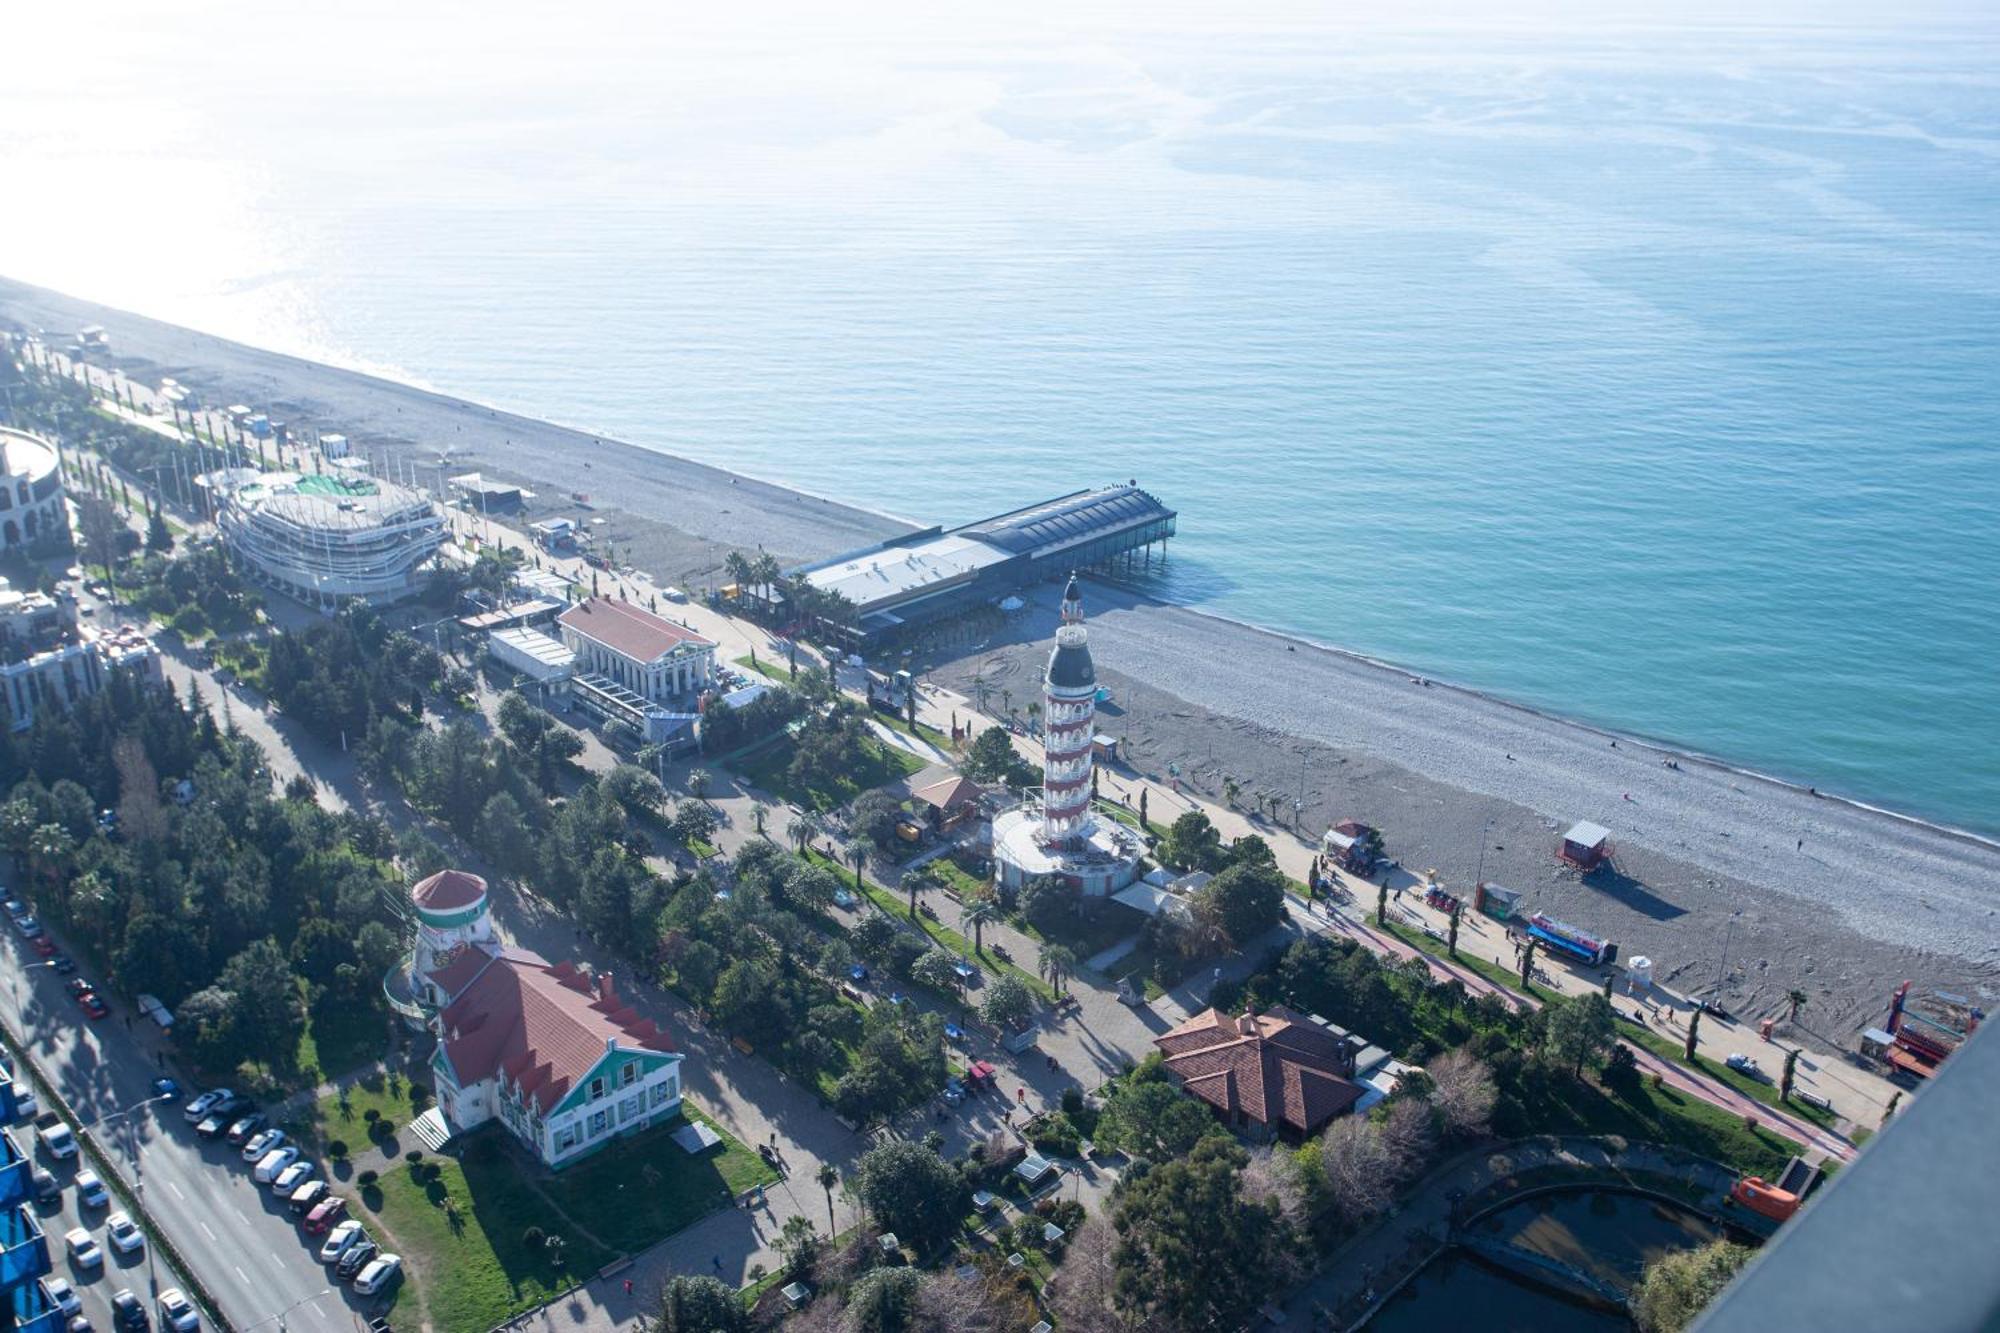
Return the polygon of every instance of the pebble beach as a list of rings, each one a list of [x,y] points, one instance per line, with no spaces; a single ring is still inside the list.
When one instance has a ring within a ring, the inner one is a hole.
[[[1380,826],[1389,852],[1410,870],[1436,869],[1449,886],[1467,891],[1477,874],[1525,891],[1533,905],[1655,959],[1659,978],[1677,989],[1718,994],[1743,1018],[1781,1012],[1794,985],[1811,997],[1800,1024],[1827,1044],[1849,1045],[1855,1031],[1881,1018],[1890,990],[1903,979],[1990,999],[2000,981],[2000,845],[1554,717],[1342,652],[1158,601],[1136,586],[1092,580],[1086,594],[1098,670],[1115,695],[1101,722],[1136,771],[1167,775],[1217,801],[1233,781],[1245,806],[1256,796],[1280,797],[1278,832],[1316,830],[1348,816]],[[580,516],[623,563],[690,588],[713,582],[727,551],[765,549],[787,561],[830,555],[910,529],[910,523],[656,452],[395,382],[263,350],[0,280],[0,325],[62,334],[93,322],[111,331],[115,362],[138,379],[172,375],[218,402],[249,402],[303,431],[339,432],[391,468],[416,464],[432,479],[446,450],[451,472],[480,471],[536,492],[525,517]],[[981,617],[925,644],[919,663],[936,681],[969,694],[975,676],[1023,705],[1034,693],[1054,616],[1055,589],[1029,589],[1023,613]],[[1580,818],[1612,829],[1616,869],[1581,881],[1553,859],[1557,833]],[[1172,497],[1184,526],[1200,523],[1198,497]]]

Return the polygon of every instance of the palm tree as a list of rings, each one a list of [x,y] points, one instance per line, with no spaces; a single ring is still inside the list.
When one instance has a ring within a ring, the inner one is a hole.
[[[771,603],[774,587],[782,571],[781,567],[775,556],[767,552],[761,552],[751,564],[750,574],[760,587],[767,606]]]
[[[803,814],[793,816],[788,822],[785,830],[787,838],[794,846],[797,853],[803,855],[816,832],[815,824]]]
[[[901,878],[900,885],[908,894],[908,916],[914,922],[917,918],[917,894],[927,886],[926,876],[920,871],[905,872]]]
[[[990,899],[979,899],[966,909],[962,917],[962,924],[970,927],[974,934],[975,954],[983,954],[982,932],[985,925],[997,919],[999,914],[997,908]]]
[[[690,771],[686,783],[690,795],[699,800],[704,798],[710,786],[710,775],[706,769],[697,767]]]
[[[1224,791],[1226,803],[1233,808],[1237,801],[1240,791],[1239,783],[1233,777],[1224,781]]]
[[[1039,963],[1041,973],[1059,996],[1064,993],[1064,983],[1075,974],[1077,960],[1073,951],[1065,945],[1053,943],[1044,946],[1041,951]]]
[[[1800,988],[1793,988],[1787,992],[1787,1000],[1789,1005],[1788,1022],[1795,1021],[1799,1010],[1809,1004],[1809,994]]]
[[[751,561],[740,552],[732,550],[725,556],[724,565],[730,582],[737,586],[740,592],[750,581],[752,568]]]
[[[75,840],[61,824],[45,823],[37,828],[31,840],[29,854],[37,876],[52,883],[63,877],[76,849]]]
[[[829,1241],[837,1235],[837,1226],[835,1220],[833,1200],[833,1189],[840,1179],[837,1169],[830,1163],[822,1163],[817,1173],[817,1180],[825,1192],[829,1211]]]
[[[758,836],[763,836],[765,832],[766,816],[765,808],[760,804],[753,805],[752,815],[753,831]]]
[[[857,838],[848,842],[843,849],[846,859],[853,869],[854,875],[854,886],[857,893],[862,890],[862,869],[866,862],[870,849],[869,845],[865,840]]]

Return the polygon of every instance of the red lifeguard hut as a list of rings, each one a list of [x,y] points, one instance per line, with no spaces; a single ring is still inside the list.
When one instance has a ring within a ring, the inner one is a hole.
[[[1580,821],[1563,835],[1557,854],[1558,859],[1585,874],[1590,873],[1608,861],[1612,851],[1609,841],[1609,830],[1592,822]]]
[[[1986,1014],[1966,997],[1944,992],[1934,992],[1927,996],[1911,996],[1911,982],[1905,981],[1892,996],[1888,1027],[1893,1039],[1881,1055],[1892,1067],[1922,1078],[1933,1077],[1939,1066],[1982,1022]]]

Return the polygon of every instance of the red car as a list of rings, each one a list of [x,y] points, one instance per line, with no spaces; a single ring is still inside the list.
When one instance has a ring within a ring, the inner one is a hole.
[[[56,952],[56,947],[54,943],[46,933],[34,937],[31,943],[33,950],[40,956],[44,958],[52,958]]]
[[[345,1217],[347,1206],[345,1199],[335,1197],[324,1200],[315,1206],[305,1219],[305,1229],[308,1234],[317,1235],[325,1233],[337,1222]]]
[[[88,1018],[95,1020],[103,1019],[109,1014],[108,1006],[94,990],[87,990],[78,994],[77,1002]]]

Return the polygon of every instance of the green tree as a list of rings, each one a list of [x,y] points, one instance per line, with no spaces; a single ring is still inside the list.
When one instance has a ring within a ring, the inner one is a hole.
[[[202,1068],[218,1071],[233,1071],[255,1048],[245,1041],[236,1024],[236,997],[226,990],[212,986],[187,995],[181,1002],[176,1017],[176,1028],[189,1053]]]
[[[685,844],[691,846],[696,842],[707,843],[717,828],[717,814],[711,807],[701,801],[692,799],[682,801],[676,809],[673,824],[674,834]]]
[[[1274,1289],[1278,1260],[1290,1242],[1276,1205],[1247,1198],[1241,1177],[1248,1157],[1224,1137],[1202,1139],[1187,1155],[1158,1164],[1150,1171],[1124,1182],[1112,1220],[1118,1239],[1113,1255],[1113,1302],[1131,1321],[1154,1320],[1170,1329],[1190,1330],[1245,1327]]]
[[[917,1305],[923,1285],[923,1277],[916,1269],[905,1267],[883,1267],[870,1270],[850,1287],[842,1324],[843,1333],[917,1333]]]
[[[1285,883],[1276,867],[1250,863],[1238,863],[1223,870],[1199,891],[1195,905],[1197,912],[1209,913],[1234,945],[1240,948],[1247,946],[1285,918]]]
[[[1222,1132],[1214,1116],[1203,1106],[1165,1082],[1148,1081],[1117,1085],[1098,1122],[1096,1140],[1158,1164],[1186,1156],[1203,1138]]]
[[[1005,728],[994,725],[979,733],[967,748],[963,764],[966,775],[979,782],[1006,782],[1023,762],[1013,744],[1011,736]]]
[[[676,1274],[663,1285],[660,1298],[660,1311],[649,1333],[746,1333],[751,1326],[749,1313],[735,1291],[712,1276]]]
[[[230,960],[218,978],[217,986],[235,996],[235,1017],[233,1026],[245,1047],[278,1072],[294,1068],[304,1014],[297,979],[286,956],[273,938],[255,941]]]
[[[976,954],[983,954],[983,928],[1000,918],[998,908],[990,898],[980,898],[973,901],[962,914],[961,923],[972,930]]]
[[[1023,1026],[1032,1016],[1035,1004],[1032,992],[1015,975],[1002,973],[987,986],[981,1004],[981,1014],[986,1021],[1005,1030],[1012,1030]]]
[[[1075,975],[1077,964],[1076,952],[1061,943],[1044,944],[1040,952],[1039,965],[1040,973],[1059,996],[1063,993],[1066,981]]]
[[[797,854],[803,855],[807,847],[818,832],[817,827],[809,817],[802,814],[798,814],[789,819],[786,826],[786,836]]]
[[[602,790],[630,816],[637,817],[658,812],[665,804],[666,794],[659,780],[650,772],[635,765],[620,763],[599,780]]]
[[[1388,896],[1388,887],[1386,879],[1378,887],[1378,897],[1375,915],[1378,927],[1386,926],[1386,912]]]
[[[839,1172],[835,1166],[829,1162],[822,1162],[816,1176],[817,1182],[821,1185],[826,1197],[829,1221],[828,1238],[834,1238],[838,1235],[833,1198],[833,1190],[840,1180]]]
[[[1463,909],[1462,905],[1453,907],[1448,919],[1447,938],[1447,949],[1450,957],[1457,959],[1457,946]]]
[[[1697,1009],[1690,1013],[1688,1026],[1684,1043],[1684,1057],[1687,1063],[1694,1064],[1697,1058],[1698,1033],[1702,1014],[1701,1010]]]
[[[795,1278],[810,1274],[819,1250],[820,1241],[809,1218],[802,1215],[792,1215],[784,1225],[777,1246],[783,1262],[783,1273]]]
[[[1552,998],[1547,1005],[1547,1038],[1553,1055],[1571,1066],[1573,1075],[1580,1078],[1586,1063],[1594,1065],[1605,1057],[1617,1042],[1616,1024],[1611,1005],[1600,993],[1580,996]]]
[[[955,993],[960,981],[954,969],[956,960],[954,956],[940,949],[934,948],[925,951],[909,969],[910,981],[946,995]]]
[[[518,877],[529,872],[535,863],[534,835],[518,802],[511,793],[497,792],[487,800],[480,813],[474,842],[503,874]]]
[[[856,1163],[852,1178],[854,1190],[877,1224],[924,1251],[955,1234],[970,1204],[970,1191],[963,1176],[928,1146],[909,1140],[895,1140],[872,1149]]]
[[[1169,866],[1180,871],[1214,870],[1220,867],[1226,858],[1220,835],[1206,815],[1195,809],[1178,816],[1156,849],[1160,859]]]
[[[858,838],[849,841],[844,848],[845,859],[852,868],[854,879],[854,889],[858,894],[862,889],[862,871],[867,861],[871,849],[869,843]]]
[[[1719,1240],[1695,1250],[1672,1252],[1648,1264],[1631,1300],[1631,1315],[1642,1333],[1678,1333],[1689,1327],[1755,1254],[1752,1249]]]
[[[1795,1085],[1796,1069],[1801,1053],[1800,1048],[1793,1048],[1787,1052],[1784,1063],[1780,1083],[1780,1100],[1786,1102],[1790,1102]]]
[[[1527,941],[1522,953],[1520,965],[1520,985],[1523,990],[1532,993],[1531,983],[1534,959],[1537,949],[1537,942],[1532,938]]]

